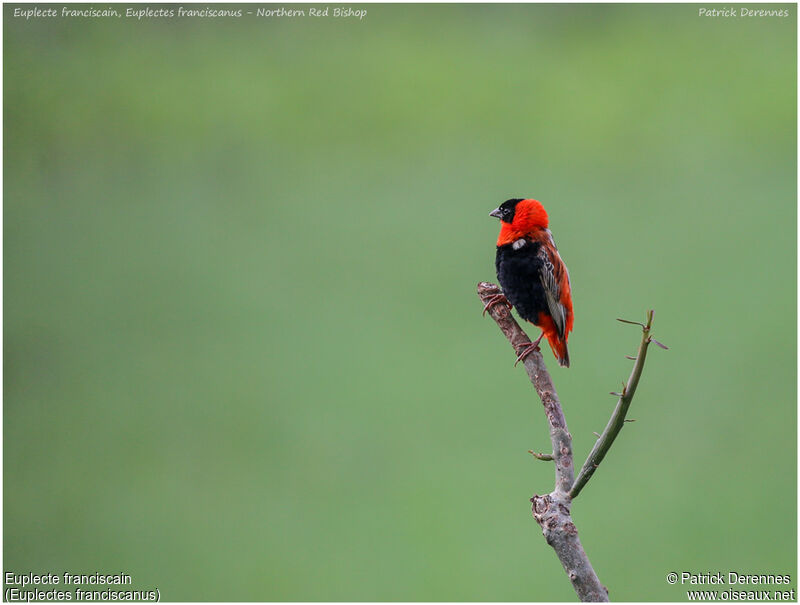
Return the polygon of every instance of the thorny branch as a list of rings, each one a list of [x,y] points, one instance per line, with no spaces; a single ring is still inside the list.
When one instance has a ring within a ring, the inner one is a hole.
[[[608,590],[600,582],[582,546],[570,512],[572,499],[579,493],[609,449],[625,420],[625,415],[632,399],[643,368],[647,346],[652,340],[649,335],[653,314],[650,310],[647,325],[641,324],[645,332],[631,377],[620,395],[620,401],[609,423],[580,472],[577,481],[574,481],[572,442],[560,402],[541,353],[538,349],[523,359],[524,366],[543,405],[550,429],[552,454],[530,452],[539,460],[553,460],[555,464],[555,489],[549,494],[531,497],[533,516],[541,527],[547,543],[553,547],[581,601],[608,602]],[[486,310],[509,341],[517,355],[531,342],[504,304],[493,304]],[[501,292],[497,285],[482,281],[476,289],[483,305],[495,300]],[[602,441],[603,447],[597,447]]]
[[[647,324],[622,320],[617,320],[626,323],[632,323],[641,326],[643,333],[642,338],[631,374],[621,393],[610,393],[619,397],[618,402],[606,427],[599,437],[581,469],[568,495],[574,500],[592,476],[607,453],[626,421],[626,415],[634,395],[644,367],[648,346],[652,341],[663,348],[667,348],[657,341],[653,340],[650,334],[655,311],[651,310],[647,314]]]

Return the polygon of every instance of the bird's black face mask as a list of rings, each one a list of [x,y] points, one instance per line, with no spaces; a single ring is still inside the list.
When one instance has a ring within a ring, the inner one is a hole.
[[[493,211],[489,213],[490,216],[498,218],[502,221],[510,224],[513,222],[516,206],[523,198],[514,198],[506,201]]]

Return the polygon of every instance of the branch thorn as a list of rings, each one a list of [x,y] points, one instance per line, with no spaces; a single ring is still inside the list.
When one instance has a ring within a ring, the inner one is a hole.
[[[669,350],[669,347],[668,347],[660,342],[652,338],[650,338],[650,341],[655,344],[661,348],[665,350]]]
[[[641,326],[644,329],[646,329],[646,325],[640,322],[632,321],[619,318],[617,318],[617,321],[628,324],[637,325]]]
[[[625,358],[630,360],[634,360],[634,361],[638,358],[634,356],[625,355]]]
[[[544,461],[550,461],[554,460],[553,454],[538,453],[532,450],[528,450],[528,454],[529,453],[535,457],[536,459]]]

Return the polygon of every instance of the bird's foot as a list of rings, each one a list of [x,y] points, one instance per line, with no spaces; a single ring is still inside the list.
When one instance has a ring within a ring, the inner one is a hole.
[[[514,367],[521,361],[525,359],[529,355],[535,351],[540,350],[539,345],[545,333],[542,333],[535,341],[522,345],[521,349],[515,362]]]
[[[508,300],[504,294],[500,293],[495,294],[488,298],[483,310],[482,316],[485,316],[485,313],[493,306],[500,303],[505,304],[510,311],[512,308],[512,304]]]

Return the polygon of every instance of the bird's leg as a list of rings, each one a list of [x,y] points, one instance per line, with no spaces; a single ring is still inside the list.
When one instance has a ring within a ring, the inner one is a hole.
[[[497,304],[501,303],[506,305],[510,311],[512,308],[512,304],[508,300],[504,294],[500,293],[495,294],[488,298],[483,310],[482,315],[484,317],[488,309]]]
[[[519,354],[515,362],[514,367],[521,361],[525,359],[529,354],[539,349],[539,345],[544,335],[543,331],[540,336],[534,341],[530,343],[523,345]]]

